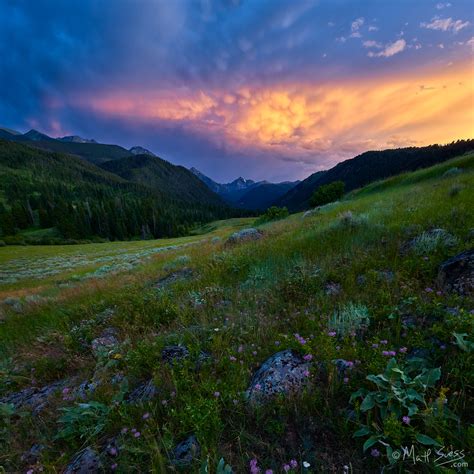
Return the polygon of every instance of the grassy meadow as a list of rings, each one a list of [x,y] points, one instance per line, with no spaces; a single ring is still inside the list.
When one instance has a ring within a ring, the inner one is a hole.
[[[274,472],[316,473],[323,472],[458,472],[451,462],[437,467],[433,457],[415,465],[392,454],[414,444],[417,453],[441,447],[465,452],[464,461],[474,468],[473,387],[473,299],[445,292],[437,283],[438,266],[446,259],[474,246],[474,154],[468,154],[437,166],[374,183],[308,215],[302,213],[260,226],[263,239],[231,246],[225,240],[234,231],[253,226],[254,218],[214,222],[198,229],[191,236],[177,239],[62,246],[11,246],[0,248],[0,398],[31,386],[42,387],[60,381],[61,387],[38,414],[0,402],[0,464],[5,472],[62,472],[76,453],[88,447],[100,454],[105,472]],[[312,364],[306,388],[294,396],[277,398],[260,406],[251,406],[244,396],[255,371],[271,355],[286,348],[300,352]],[[192,462],[182,467],[170,461],[175,445],[190,435],[195,435],[201,450]],[[126,400],[135,387],[152,379],[158,393],[152,400],[133,405]],[[107,351],[91,351],[91,342],[112,327],[119,342]],[[186,347],[190,355],[178,363],[162,362],[162,348],[178,344]],[[84,400],[72,395],[84,380],[94,384]],[[35,445],[41,445],[40,454],[33,458],[24,455]],[[385,374],[393,370],[401,376],[395,381]]]

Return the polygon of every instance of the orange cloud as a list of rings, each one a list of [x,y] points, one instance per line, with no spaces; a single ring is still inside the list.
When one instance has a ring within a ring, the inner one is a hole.
[[[400,73],[394,76],[350,79],[331,83],[308,83],[252,87],[248,85],[240,90],[201,90],[196,93],[188,89],[143,93],[123,93],[111,92],[97,97],[81,97],[80,104],[102,114],[125,117],[133,120],[182,122],[194,132],[201,133],[217,143],[225,142],[229,149],[271,152],[275,155],[305,159],[324,155],[336,161],[369,149],[448,142],[460,138],[474,137],[474,91],[472,65],[467,63],[452,68]]]

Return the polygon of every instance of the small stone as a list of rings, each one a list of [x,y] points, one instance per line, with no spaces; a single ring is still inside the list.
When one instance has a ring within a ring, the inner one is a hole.
[[[76,454],[76,455],[70,463],[65,469],[64,474],[87,474],[96,473],[100,472],[102,468],[102,464],[99,456],[97,452],[91,448],[88,447]]]
[[[201,449],[197,439],[195,435],[191,435],[186,439],[178,444],[172,451],[171,460],[172,464],[179,466],[188,466],[196,460],[199,459]]]
[[[171,345],[165,347],[162,351],[162,361],[172,364],[177,361],[185,360],[189,355],[189,350],[185,346],[179,345]]]

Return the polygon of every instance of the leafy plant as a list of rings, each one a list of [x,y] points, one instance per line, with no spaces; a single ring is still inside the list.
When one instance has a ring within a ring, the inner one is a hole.
[[[376,385],[377,390],[370,391],[362,387],[351,395],[350,402],[358,404],[357,399],[362,398],[359,408],[361,412],[366,414],[367,423],[354,433],[354,437],[368,437],[363,446],[364,451],[379,442],[386,447],[388,458],[392,461],[390,442],[396,444],[401,442],[403,426],[411,426],[412,417],[417,415],[421,410],[429,408],[425,398],[428,389],[433,388],[441,375],[440,368],[426,368],[424,359],[414,358],[409,360],[403,364],[399,364],[393,357],[388,363],[383,373],[376,375],[368,375],[366,379]],[[438,445],[437,441],[426,435],[413,430],[410,434],[419,443],[427,445]]]
[[[225,463],[225,459],[221,458],[218,463],[215,470],[216,474],[232,474],[233,471],[231,466]],[[200,474],[208,474],[210,473],[209,466],[209,459],[207,458],[203,463],[201,466],[200,470]]]
[[[111,410],[107,405],[94,401],[86,403],[80,403],[73,407],[63,408],[61,410],[63,414],[58,421],[62,426],[56,436],[56,439],[65,439],[70,440],[78,437],[84,440],[89,440],[103,431],[106,425],[108,416]]]

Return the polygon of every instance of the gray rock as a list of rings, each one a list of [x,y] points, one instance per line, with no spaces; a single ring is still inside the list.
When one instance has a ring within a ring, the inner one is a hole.
[[[234,233],[227,239],[226,244],[231,245],[249,241],[253,241],[258,240],[262,238],[263,234],[260,230],[253,228],[248,228]]]
[[[247,397],[250,402],[260,402],[279,394],[287,395],[299,392],[304,386],[308,384],[308,377],[307,372],[311,367],[311,363],[304,360],[300,354],[292,350],[285,350],[275,354],[266,360],[254,375],[246,394]]]
[[[199,458],[201,450],[200,446],[197,439],[195,435],[191,435],[186,439],[178,444],[172,451],[171,460],[172,464],[179,466],[187,466],[189,465]]]
[[[141,384],[137,387],[129,394],[127,398],[127,402],[133,404],[144,403],[152,400],[158,395],[159,391],[155,385],[152,379]]]
[[[91,448],[88,447],[76,454],[76,455],[70,463],[65,469],[64,474],[86,474],[97,473],[102,470],[102,465],[101,460],[97,452]]]
[[[25,409],[32,410],[33,414],[37,414],[47,406],[49,399],[59,391],[65,382],[63,381],[59,381],[41,388],[31,387],[26,388],[18,392],[16,392],[0,398],[0,403],[13,404],[16,409]]]
[[[74,391],[74,395],[75,397],[80,399],[85,400],[89,399],[90,397],[95,391],[100,384],[100,382],[98,381],[94,381],[84,380]]]
[[[175,362],[183,360],[189,357],[189,351],[186,346],[178,345],[171,345],[165,347],[162,351],[161,356],[162,354],[162,361],[172,364]]]
[[[41,456],[41,452],[45,449],[45,446],[40,444],[34,444],[29,450],[23,453],[21,457],[21,461],[28,465],[30,465],[34,464],[38,462]]]
[[[474,290],[474,249],[470,249],[447,260],[440,265],[438,276],[438,281],[441,287],[446,291],[455,292],[461,295],[466,295],[472,293]]]
[[[193,274],[193,270],[186,267],[175,271],[160,279],[155,283],[155,288],[162,289],[176,282],[181,280],[185,280],[191,278]]]
[[[116,336],[117,332],[115,328],[107,328],[102,332],[101,336],[95,339],[91,343],[91,347],[95,357],[104,352],[107,352],[111,350],[120,343],[119,342]]]

